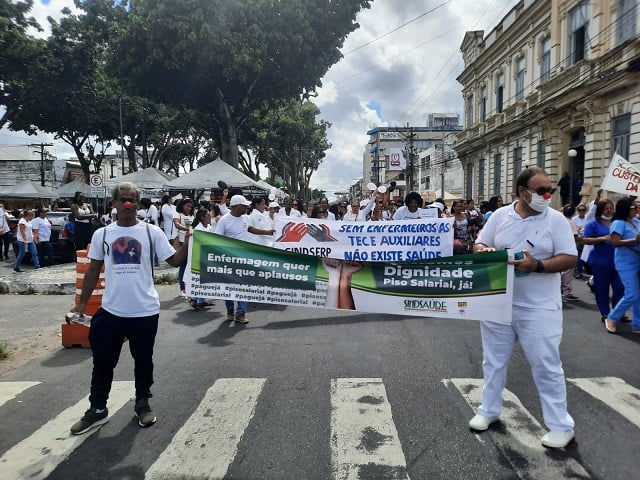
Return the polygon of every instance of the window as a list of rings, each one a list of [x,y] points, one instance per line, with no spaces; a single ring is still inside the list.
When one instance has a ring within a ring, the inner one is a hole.
[[[501,190],[501,154],[494,154],[494,167],[493,190],[493,194],[496,195],[500,194]]]
[[[486,120],[487,106],[487,87],[483,86],[481,89],[480,111],[480,118],[481,122]]]
[[[473,165],[474,164],[471,163],[467,164],[466,173],[466,184],[465,188],[466,192],[466,197],[468,198],[472,198],[473,196]]]
[[[523,161],[523,147],[515,147],[513,154],[513,179],[512,184],[515,191],[516,180],[521,171],[523,167],[522,165]]]
[[[513,163],[514,177],[518,177],[517,176],[521,171],[523,167],[522,168],[523,158],[523,147],[518,147],[514,149],[514,159]]]
[[[474,117],[473,106],[474,98],[473,94],[470,94],[467,98],[467,127],[469,127],[473,125],[474,121]]]
[[[546,37],[541,43],[540,73],[540,83],[542,84],[550,79],[551,63],[551,42],[550,37]]]
[[[523,56],[517,60],[516,69],[516,101],[520,102],[524,100],[525,78],[525,57]]]
[[[619,44],[636,36],[636,27],[637,5],[638,0],[618,0],[617,4],[617,40]]]
[[[496,111],[500,114],[503,110],[503,106],[504,84],[504,76],[501,72],[497,75],[496,88]]]
[[[480,159],[478,163],[478,195],[480,196],[484,196],[485,194],[485,159]]]
[[[627,160],[629,159],[631,115],[629,113],[612,119],[612,153],[617,151],[617,153]]]
[[[570,11],[569,18],[569,64],[572,65],[586,58],[588,49],[589,40],[588,36],[589,18],[589,2],[585,0],[576,7]]]
[[[543,169],[545,168],[546,156],[546,140],[542,140],[538,142],[537,161],[537,166]]]

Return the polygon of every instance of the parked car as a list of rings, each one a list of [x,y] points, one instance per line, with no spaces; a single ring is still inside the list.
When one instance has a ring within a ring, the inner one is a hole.
[[[51,238],[50,241],[53,247],[53,259],[54,263],[67,263],[76,261],[76,249],[72,239],[66,238],[62,238],[62,233],[65,224],[69,218],[70,210],[61,210],[63,211],[48,212],[47,216],[51,222],[52,226]],[[8,223],[13,237],[12,242],[14,252],[17,257],[19,251],[17,242],[16,231],[19,220],[19,216],[22,212],[12,212],[12,217]],[[31,263],[31,256],[28,251],[23,263]]]

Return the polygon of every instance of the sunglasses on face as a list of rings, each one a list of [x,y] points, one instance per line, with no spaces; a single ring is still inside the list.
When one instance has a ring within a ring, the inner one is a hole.
[[[539,195],[542,196],[548,193],[552,194],[554,193],[556,189],[552,187],[539,187],[538,189],[532,190],[528,188],[526,189],[530,191],[530,192],[534,192]]]

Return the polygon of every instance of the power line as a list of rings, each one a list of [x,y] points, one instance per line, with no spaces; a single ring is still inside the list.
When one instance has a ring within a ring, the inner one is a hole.
[[[423,13],[416,17],[374,39],[359,46],[343,54],[345,56],[349,55],[379,40],[386,37],[395,32],[416,21],[446,5],[447,4],[452,2],[454,0],[448,0],[428,11]]]

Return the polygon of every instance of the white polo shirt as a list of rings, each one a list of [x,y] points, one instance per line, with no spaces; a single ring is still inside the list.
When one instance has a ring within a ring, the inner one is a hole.
[[[492,220],[485,225],[476,242],[501,250],[508,248],[512,248],[516,250],[528,250],[535,259],[544,260],[562,254],[578,256],[573,234],[569,225],[562,214],[548,207],[543,213],[522,219],[515,209],[516,202],[510,205],[496,210],[492,215]],[[524,307],[546,310],[556,310],[562,308],[562,302],[560,284],[560,273],[532,273],[528,275],[514,278],[513,304]]]

